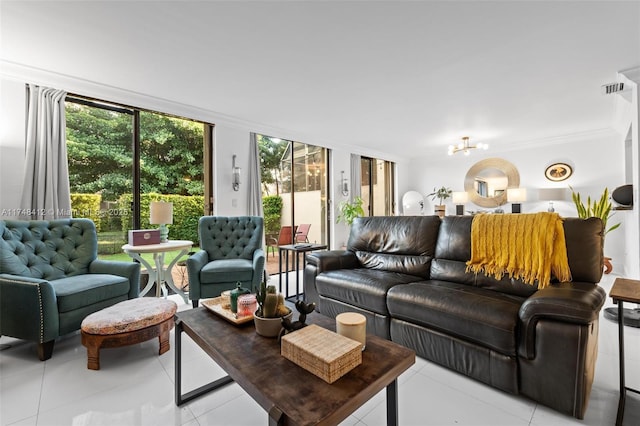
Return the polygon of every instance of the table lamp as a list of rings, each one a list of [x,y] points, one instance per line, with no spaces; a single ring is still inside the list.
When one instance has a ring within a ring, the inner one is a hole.
[[[527,193],[526,188],[507,188],[507,200],[512,203],[512,213],[521,213],[521,202],[527,201]]]
[[[150,224],[155,224],[159,225],[158,229],[160,230],[160,241],[163,243],[168,241],[168,229],[167,225],[173,223],[173,206],[171,202],[157,201],[152,201],[150,204]]]
[[[568,199],[568,193],[566,188],[540,188],[538,192],[539,192],[539,200],[544,201],[549,201],[549,205],[547,211],[552,212],[556,211],[553,205],[554,201],[564,201]]]
[[[464,215],[464,205],[468,200],[468,193],[465,191],[461,191],[459,192],[453,192],[452,195],[452,201],[456,206],[456,215]]]

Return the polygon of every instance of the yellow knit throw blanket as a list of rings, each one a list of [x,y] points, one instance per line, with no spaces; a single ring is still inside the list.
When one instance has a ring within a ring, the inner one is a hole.
[[[527,284],[534,285],[537,279],[539,289],[549,286],[552,274],[562,282],[570,281],[571,277],[566,250],[564,230],[560,216],[556,213],[543,212],[532,214],[480,214],[474,217],[472,224],[471,241],[471,259],[467,263],[466,272],[483,273],[499,280],[507,272],[511,278],[520,279]]]

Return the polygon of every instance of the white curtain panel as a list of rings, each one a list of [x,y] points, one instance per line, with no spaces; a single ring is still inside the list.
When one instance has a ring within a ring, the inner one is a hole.
[[[248,211],[249,215],[258,216],[264,216],[263,211],[261,187],[261,168],[259,151],[259,147],[257,141],[256,133],[250,133],[250,143],[248,183]],[[263,231],[262,240],[262,248],[266,247],[265,233]]]
[[[355,197],[361,196],[361,156],[356,154],[351,154],[350,177],[351,182],[350,183],[351,186],[350,191],[350,200],[353,201]]]
[[[258,143],[257,142],[256,133],[250,133],[250,159],[248,178],[248,206],[250,215],[259,216],[263,216],[263,211],[261,187],[261,168]]]
[[[71,217],[71,208],[70,191],[66,144],[65,91],[31,85],[27,86],[27,111],[26,152],[23,191],[21,205],[21,219],[41,219],[46,220]]]

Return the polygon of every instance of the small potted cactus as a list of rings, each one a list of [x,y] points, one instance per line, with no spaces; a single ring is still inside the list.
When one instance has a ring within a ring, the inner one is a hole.
[[[260,284],[260,288],[257,292],[256,297],[258,304],[258,308],[254,314],[254,322],[257,334],[266,337],[277,337],[282,329],[282,318],[291,318],[293,314],[290,308],[286,307],[284,301],[284,295],[278,293],[274,285],[267,285],[265,280]]]

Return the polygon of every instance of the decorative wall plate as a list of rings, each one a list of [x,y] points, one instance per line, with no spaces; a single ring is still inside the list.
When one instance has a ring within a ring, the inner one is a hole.
[[[571,176],[573,172],[572,167],[565,163],[555,163],[548,166],[545,171],[545,176],[548,180],[556,182],[563,181],[567,179]]]

